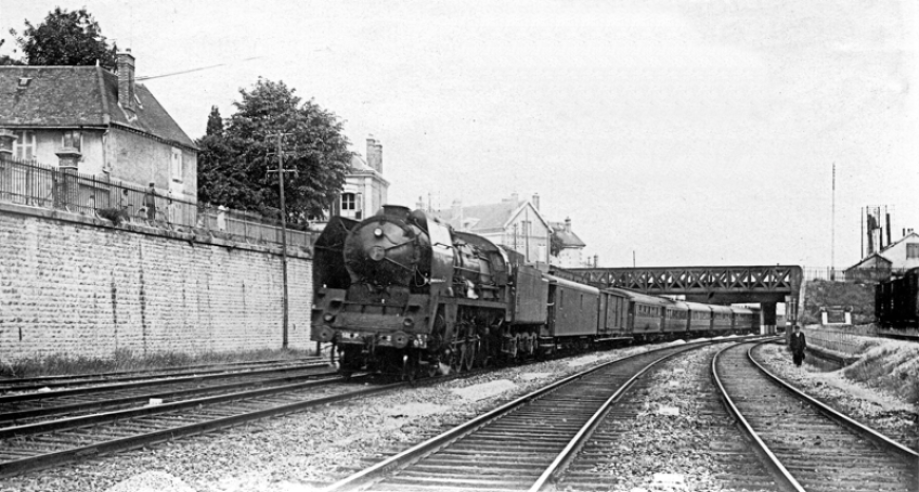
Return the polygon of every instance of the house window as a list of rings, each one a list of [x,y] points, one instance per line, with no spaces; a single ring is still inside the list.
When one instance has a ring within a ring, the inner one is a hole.
[[[36,143],[34,131],[23,130],[21,131],[15,131],[16,140],[13,147],[13,154],[16,159],[27,161],[34,161],[36,157]]]
[[[919,243],[906,244],[906,255],[907,259],[914,258],[919,258]]]
[[[182,151],[177,148],[172,148],[171,173],[173,181],[180,182],[183,180],[183,158]]]
[[[341,196],[341,209],[344,214],[347,210],[350,216],[356,208],[356,197],[354,193],[343,193]]]
[[[78,151],[82,151],[82,132],[78,131],[64,131],[62,139],[62,146],[65,148],[74,148]]]

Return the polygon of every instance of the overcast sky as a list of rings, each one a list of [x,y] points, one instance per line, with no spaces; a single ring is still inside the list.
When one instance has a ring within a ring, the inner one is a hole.
[[[684,0],[440,2],[418,1],[95,1],[57,2],[0,0],[0,36],[10,45],[9,27],[22,31],[24,18],[37,25],[55,5],[73,10],[85,6],[100,23],[103,33],[136,56],[137,76],[153,76],[217,64],[222,66],[188,74],[150,80],[145,83],[192,139],[202,136],[210,106],[217,105],[225,117],[231,115],[240,88],[250,88],[259,77],[282,81],[341,117],[354,150],[363,154],[368,133],[381,140],[390,202],[414,206],[420,195],[446,208],[457,198],[468,204],[493,203],[517,191],[523,198],[539,192],[543,210],[552,221],[571,216],[574,229],[604,266],[628,266],[635,254],[638,265],[798,264],[826,268],[833,258],[831,168],[837,165],[835,266],[848,267],[860,258],[860,207],[888,204],[897,238],[904,227],[919,228],[919,102],[916,92],[919,21],[915,0]]]

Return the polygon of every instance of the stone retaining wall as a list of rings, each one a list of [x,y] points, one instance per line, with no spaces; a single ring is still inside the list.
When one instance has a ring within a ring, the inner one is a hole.
[[[114,228],[110,222],[68,213],[0,203],[0,362],[58,354],[103,358],[112,356],[116,350],[129,350],[139,355],[161,352],[198,353],[282,347],[282,267],[280,248],[239,243],[199,232],[176,232],[133,223]],[[289,248],[290,348],[306,348],[309,344],[309,311],[311,303],[311,261],[308,252]]]

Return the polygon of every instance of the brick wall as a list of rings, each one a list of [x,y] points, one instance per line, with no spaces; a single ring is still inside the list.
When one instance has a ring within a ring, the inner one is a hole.
[[[140,355],[168,351],[195,353],[281,347],[282,266],[279,248],[234,243],[212,237],[152,229],[133,224],[114,229],[106,222],[61,212],[0,204],[0,362],[57,354],[105,358],[124,348]],[[309,312],[311,301],[311,261],[306,252],[289,250],[290,331],[289,346],[296,349],[309,347]]]

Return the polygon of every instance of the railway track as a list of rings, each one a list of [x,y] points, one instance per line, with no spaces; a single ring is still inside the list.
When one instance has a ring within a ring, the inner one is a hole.
[[[77,374],[42,376],[26,378],[0,378],[0,393],[20,392],[59,388],[109,384],[136,381],[199,376],[251,371],[262,369],[281,368],[290,366],[319,365],[328,364],[321,358],[313,357],[299,359],[273,360],[222,363],[216,364],[204,364],[136,371],[124,371],[89,374]]]
[[[716,381],[728,405],[754,443],[756,449],[785,489],[797,491],[846,492],[919,491],[919,455],[906,447],[879,434],[783,383],[754,360],[750,353],[754,344],[745,344],[724,349],[713,361],[712,370]]]
[[[83,413],[107,410],[148,403],[152,400],[168,402],[184,399],[237,391],[254,386],[265,387],[289,384],[300,381],[333,376],[335,371],[323,370],[327,364],[313,364],[247,371],[153,380],[41,392],[34,392],[0,396],[0,427],[28,423],[42,418],[79,415]]]
[[[0,429],[0,477],[8,477],[99,455],[136,448],[158,442],[232,426],[257,419],[301,411],[310,407],[356,398],[406,385],[408,383],[397,383],[353,390],[355,384],[345,384],[342,378],[333,378],[195,399],[30,424]]]
[[[365,489],[378,491],[399,490],[425,491],[474,490],[504,491],[539,490],[557,477],[600,423],[615,401],[637,380],[654,365],[671,357],[711,342],[703,342],[663,348],[606,363],[556,382],[508,403],[329,486],[326,491]]]
[[[696,484],[700,488],[767,491],[778,489],[769,470],[764,467],[754,452],[742,445],[743,435],[735,425],[732,417],[725,408],[711,379],[711,361],[720,347],[711,346],[694,353],[684,353],[663,364],[660,368],[640,379],[617,403],[559,478],[555,489],[567,491],[591,491],[630,490],[637,485],[628,483],[631,468],[645,459],[654,459],[654,466],[678,473],[704,462],[709,476],[695,478],[707,480]],[[680,403],[679,416],[648,416],[659,410],[657,405],[648,406],[656,391],[670,394]],[[649,426],[660,425],[661,420],[670,420],[669,435],[643,434]],[[705,439],[709,441],[706,448],[692,447]],[[704,455],[705,459],[693,459],[687,455]],[[680,385],[669,386],[678,380]],[[645,472],[645,479],[652,478]]]

